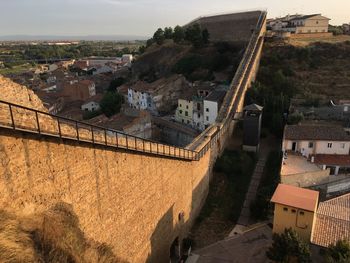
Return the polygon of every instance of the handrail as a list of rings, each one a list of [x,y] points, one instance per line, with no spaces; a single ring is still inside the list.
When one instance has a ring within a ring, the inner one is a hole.
[[[240,99],[243,94],[253,64],[262,41],[261,33],[263,22],[266,18],[266,12],[262,11],[256,25],[256,27],[248,44],[242,60],[231,83],[229,91],[225,97],[219,113],[218,119],[214,125],[217,129],[211,136],[208,142],[198,151],[188,149],[180,147],[172,146],[136,136],[130,135],[116,130],[95,125],[55,115],[23,106],[0,100],[0,114],[2,109],[1,106],[6,105],[8,109],[10,117],[10,121],[6,123],[0,121],[0,127],[42,135],[84,142],[116,148],[162,156],[184,160],[193,161],[198,161],[215,145],[220,137],[228,131],[232,118],[237,111]],[[34,121],[35,127],[31,124],[26,126],[22,123],[16,122],[16,112],[20,109],[32,113],[36,116],[30,121]],[[48,130],[42,125],[43,121],[51,123],[51,128],[54,127],[54,131]],[[42,115],[51,117],[50,118],[42,119]],[[53,127],[52,122],[55,122]]]
[[[187,160],[195,160],[197,153],[194,151],[179,147],[164,144],[151,140],[141,138],[141,137],[130,135],[120,131],[91,124],[55,115],[42,111],[33,109],[20,105],[1,100],[0,99],[0,110],[3,114],[7,107],[10,118],[7,123],[0,119],[0,126],[4,128],[23,131],[47,136],[86,142],[94,144],[104,145],[109,147],[120,148],[135,151],[153,154]],[[23,109],[25,114],[33,116],[27,123],[21,122],[16,120],[17,115],[23,118]],[[49,125],[50,129],[45,128],[44,124]],[[50,117],[45,119],[42,115]],[[22,112],[16,113],[17,112],[22,110]]]

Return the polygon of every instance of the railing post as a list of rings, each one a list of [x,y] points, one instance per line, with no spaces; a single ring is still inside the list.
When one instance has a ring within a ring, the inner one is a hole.
[[[145,152],[145,144],[144,140],[142,140],[143,144],[143,152]]]
[[[129,136],[125,135],[126,141],[126,148],[129,149],[128,142],[128,137]]]
[[[95,144],[94,134],[94,130],[92,125],[91,127],[91,133],[92,139],[92,143]]]
[[[39,122],[38,113],[36,110],[35,112],[37,125],[38,133],[41,134],[40,126]]]
[[[74,122],[76,123],[75,128],[76,126],[77,139],[79,142],[79,134],[78,121]]]
[[[104,129],[105,143],[106,146],[108,146],[107,139],[107,133],[106,129]]]
[[[136,151],[137,149],[137,141],[135,136],[134,138],[134,145]]]
[[[116,147],[118,147],[118,133],[117,132],[115,133],[116,137]]]
[[[60,119],[61,118],[57,117],[57,121],[59,134],[59,137],[62,138],[62,135],[60,123]]]
[[[9,105],[9,109],[11,118],[12,124],[13,129],[16,129],[13,115],[11,104],[7,104]]]

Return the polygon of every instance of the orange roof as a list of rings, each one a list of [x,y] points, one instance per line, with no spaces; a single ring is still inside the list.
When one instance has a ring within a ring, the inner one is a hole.
[[[319,192],[317,191],[310,190],[289,185],[279,184],[275,191],[273,196],[271,202],[294,207],[314,212],[316,210],[316,206],[318,201]]]
[[[332,244],[334,244],[339,240],[345,239],[350,241],[350,193],[342,196],[320,203],[317,212],[315,227],[312,238],[311,242],[315,244],[320,246],[327,247]]]

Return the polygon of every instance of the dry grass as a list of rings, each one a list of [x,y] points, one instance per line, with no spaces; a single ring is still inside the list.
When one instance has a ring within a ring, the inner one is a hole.
[[[79,221],[77,217],[74,213],[70,205],[63,203],[58,203],[49,210],[39,214],[26,217],[4,211],[0,211],[0,262],[7,263],[37,262],[60,263],[64,262],[75,263],[95,262],[104,263],[120,263],[125,262],[115,256],[111,248],[105,244],[86,239],[84,234],[79,225]]]
[[[350,35],[339,35],[337,36],[326,37],[312,38],[307,38],[293,39],[287,40],[288,44],[290,44],[294,46],[303,47],[307,46],[316,42],[321,42],[335,44],[335,43],[339,43],[347,41],[350,41]]]

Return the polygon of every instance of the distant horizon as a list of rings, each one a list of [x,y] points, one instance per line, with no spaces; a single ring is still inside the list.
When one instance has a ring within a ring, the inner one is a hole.
[[[80,35],[46,35],[16,34],[11,35],[0,35],[0,41],[85,41],[140,41],[144,41],[150,38],[150,36],[123,35],[114,34],[106,34],[100,35],[96,34]]]
[[[0,27],[0,36],[65,36],[70,37],[95,35],[112,36],[150,37],[159,28],[170,26],[183,25],[198,17],[219,13],[232,13],[253,10],[267,10],[269,19],[290,14],[310,14],[319,13],[331,19],[330,23],[335,26],[350,22],[350,0],[337,0],[335,4],[327,0],[296,0],[292,2],[282,2],[278,0],[263,1],[259,0],[218,0],[214,1],[208,0],[109,0],[12,0],[10,1],[2,1],[0,13],[0,24],[5,26]]]

